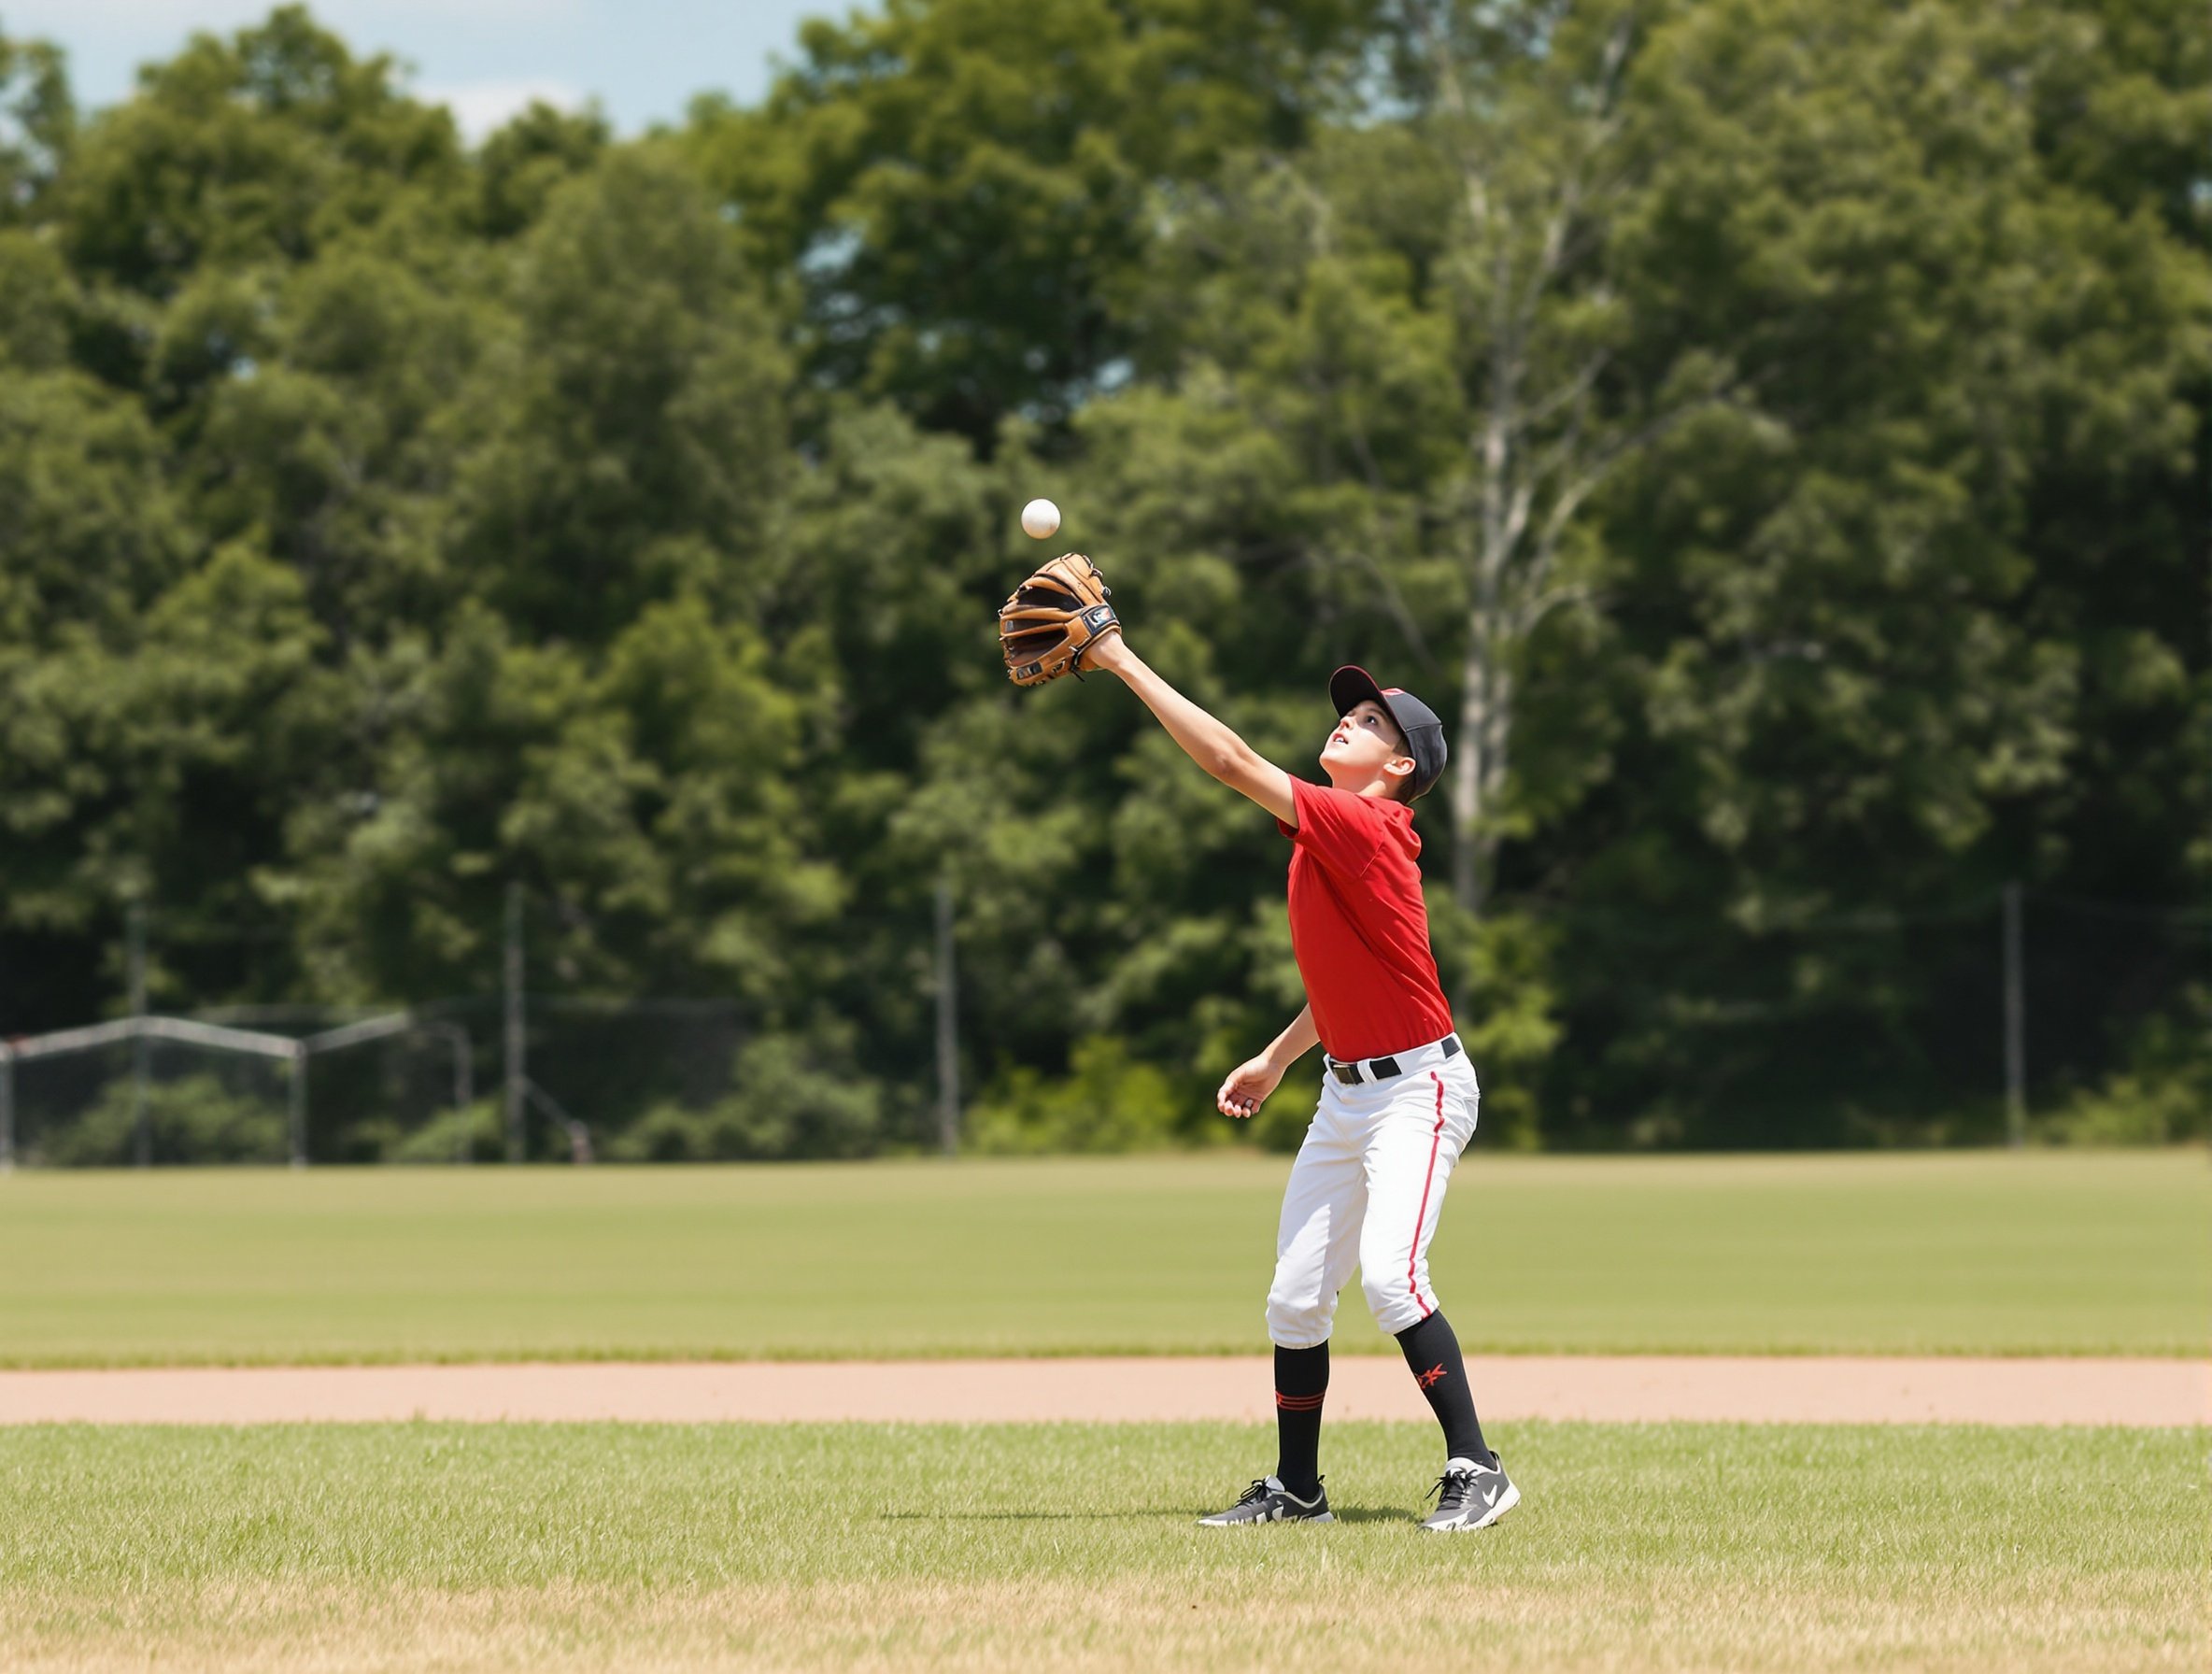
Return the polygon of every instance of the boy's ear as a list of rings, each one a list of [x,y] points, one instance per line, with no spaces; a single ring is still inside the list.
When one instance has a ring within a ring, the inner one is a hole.
[[[1394,788],[1400,801],[1405,800],[1403,792],[1411,787],[1413,775],[1418,772],[1418,762],[1410,756],[1401,755],[1394,758],[1385,764],[1385,771],[1397,775],[1397,782]]]

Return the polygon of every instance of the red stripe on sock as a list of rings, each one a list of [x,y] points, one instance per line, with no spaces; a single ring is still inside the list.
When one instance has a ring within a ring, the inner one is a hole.
[[[1302,1412],[1318,1410],[1324,1404],[1325,1395],[1300,1396],[1287,1396],[1278,1390],[1275,1395],[1275,1402],[1279,1409],[1297,1412]]]

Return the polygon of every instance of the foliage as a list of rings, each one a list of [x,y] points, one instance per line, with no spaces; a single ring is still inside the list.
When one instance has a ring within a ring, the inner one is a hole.
[[[983,1155],[1120,1153],[1156,1149],[1188,1138],[1188,1115],[1198,1102],[1158,1068],[1133,1057],[1123,1042],[1111,1037],[1090,1037],[1074,1044],[1067,1075],[1051,1078],[1028,1066],[1014,1066],[979,1098],[967,1115],[966,1140]]]
[[[2077,1092],[2068,1105],[2036,1123],[2037,1138],[2050,1143],[2159,1145],[2203,1139],[2212,1132],[2212,1057],[2204,1050],[2207,1027],[2212,1025],[2212,994],[2200,985],[2188,990],[2179,1013],[2150,1017],[2141,1029],[2124,1070],[2114,1072],[2101,1086]]]
[[[833,1156],[915,1142],[934,1100],[931,908],[941,879],[956,897],[963,1068],[989,1148],[1295,1141],[1296,1113],[1226,1128],[1210,1089],[1297,1006],[1274,831],[1100,682],[1014,696],[997,673],[989,613],[1035,556],[1012,510],[1044,492],[1113,579],[1134,645],[1272,759],[1311,773],[1328,667],[1360,660],[1450,716],[1455,776],[1420,809],[1437,954],[1485,1086],[1485,1140],[1515,1146],[1850,1144],[1975,1138],[1999,1119],[1997,889],[2118,901],[2140,922],[2201,891],[2212,860],[2205,566],[2212,398],[2212,48],[2179,1],[1884,9],[1836,0],[897,0],[814,23],[759,108],[702,99],[681,128],[632,139],[539,106],[471,151],[448,118],[295,7],[185,46],[114,108],[78,114],[55,51],[0,34],[0,1027],[76,1024],[121,1006],[125,904],[149,906],[156,1002],[348,1005],[494,991],[509,887],[524,891],[532,990],[739,1003],[753,1044],[724,1087],[646,1088],[592,1126],[603,1156]],[[2183,1128],[2189,1075],[2128,1058],[2202,961],[2116,930],[2074,986],[2031,932],[2034,1102],[2069,1135]],[[383,1155],[399,1141],[371,1121],[331,1154]]]
[[[279,1098],[236,1094],[213,1074],[148,1082],[145,1090],[145,1119],[152,1162],[199,1165],[237,1163],[269,1164],[281,1161],[288,1156],[285,1110]],[[120,1077],[106,1084],[97,1100],[71,1123],[38,1137],[32,1160],[51,1167],[117,1166],[135,1156],[140,1117],[134,1082]]]
[[[655,1106],[620,1133],[605,1149],[610,1160],[657,1162],[828,1158],[864,1155],[877,1147],[882,1121],[882,1092],[872,1081],[840,1072],[789,1037],[771,1036],[750,1043],[739,1052],[732,1072],[733,1091],[703,1111],[666,1103]]]
[[[504,1157],[504,1140],[498,1100],[486,1099],[459,1111],[448,1107],[413,1128],[402,1131],[396,1124],[369,1121],[359,1124],[355,1133],[370,1157],[389,1163],[422,1165],[496,1161]]]
[[[1441,955],[1440,971],[1450,986],[1471,997],[1462,1039],[1482,1083],[1479,1127],[1486,1144],[1528,1151],[1541,1144],[1541,1113],[1532,1082],[1557,1045],[1560,1034],[1551,968],[1556,936],[1525,915],[1496,913],[1469,920],[1442,890],[1431,893],[1431,923]]]
[[[1365,0],[893,0],[879,10],[803,23],[799,56],[755,111],[703,105],[685,143],[732,205],[763,268],[801,292],[801,339],[813,365],[832,386],[892,399],[923,421],[987,443],[1009,414],[1062,418],[1115,376],[1134,323],[1112,305],[1148,254],[1144,193],[1155,182],[1201,177],[1237,147],[1297,141],[1326,100],[1338,56],[1373,7]]]

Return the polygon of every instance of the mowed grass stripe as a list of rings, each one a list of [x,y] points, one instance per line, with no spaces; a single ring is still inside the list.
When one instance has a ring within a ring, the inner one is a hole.
[[[1285,1158],[1212,1155],[1122,1159],[656,1169],[224,1171],[16,1175],[0,1181],[0,1365],[27,1366],[559,1358],[870,1357],[1257,1351]],[[1477,1352],[2203,1355],[2212,1272],[2212,1183],[2201,1152],[1632,1159],[1516,1158],[1476,1152],[1455,1174],[1431,1265],[1446,1309]],[[1345,1293],[1339,1352],[1395,1352],[1370,1324],[1355,1285]]]
[[[415,1426],[160,1430],[23,1429],[0,1436],[0,1630],[11,1667],[505,1667],[1120,1668],[1281,1666],[1285,1643],[1341,1669],[1424,1666],[1443,1656],[1516,1667],[2142,1669],[2205,1666],[2203,1433],[1975,1428],[1508,1426],[1494,1437],[1528,1495],[1521,1511],[1482,1535],[1439,1541],[1412,1525],[1439,1449],[1427,1425],[1341,1425],[1326,1436],[1325,1461],[1342,1525],[1222,1532],[1192,1525],[1271,1458],[1272,1431],[1259,1426]]]

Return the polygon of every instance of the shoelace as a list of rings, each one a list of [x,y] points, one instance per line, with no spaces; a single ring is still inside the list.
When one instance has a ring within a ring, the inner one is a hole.
[[[1265,1479],[1259,1479],[1253,1482],[1237,1503],[1239,1507],[1255,1502],[1267,1497],[1270,1491]]]
[[[1470,1470],[1447,1470],[1431,1489],[1429,1497],[1437,1499],[1439,1511],[1460,1509],[1471,1492],[1476,1473]]]

